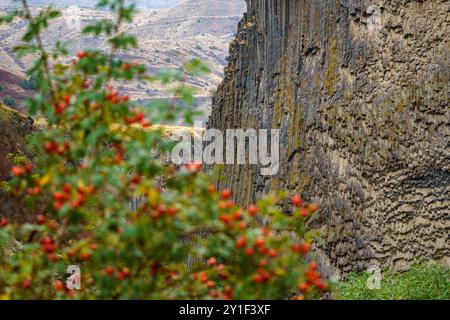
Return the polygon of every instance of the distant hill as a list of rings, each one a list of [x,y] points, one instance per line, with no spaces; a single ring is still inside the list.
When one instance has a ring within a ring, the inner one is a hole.
[[[94,8],[97,1],[89,0],[27,0],[31,6],[48,6],[46,5],[65,6],[76,5],[81,7]],[[139,8],[164,8],[173,6],[180,2],[180,0],[135,0]],[[17,5],[19,2],[12,0],[0,0],[0,6],[11,5]],[[132,1],[128,1],[131,3]]]
[[[167,7],[169,3],[178,5],[161,9],[145,9],[139,10],[133,23],[124,27],[129,32],[136,35],[139,41],[139,49],[132,50],[121,56],[123,58],[144,62],[153,74],[164,68],[178,68],[185,62],[197,57],[210,66],[211,73],[203,77],[187,80],[193,85],[197,86],[199,98],[197,103],[200,108],[208,113],[210,109],[210,95],[222,78],[230,40],[236,32],[237,23],[246,9],[245,0],[174,0],[172,1],[144,1],[149,5],[155,6],[163,3]],[[90,8],[81,8],[77,6],[70,6],[62,9],[63,15],[52,23],[48,32],[44,33],[44,41],[47,46],[53,46],[57,40],[68,42],[70,51],[73,56],[80,48],[106,48],[106,39],[80,35],[80,28],[98,19],[112,18],[111,13]],[[26,61],[19,60],[11,49],[20,43],[25,26],[25,21],[17,20],[6,26],[0,26],[0,68],[19,77],[25,78],[25,71],[31,61]],[[129,84],[121,89],[128,92],[132,98],[144,100],[160,97],[166,95],[160,88],[137,82]],[[68,5],[75,1],[69,0],[53,2]],[[0,14],[6,10],[1,4],[9,1],[0,0]],[[79,6],[88,2],[84,0],[77,0]],[[90,0],[90,4],[97,1]],[[48,3],[46,0],[39,3]],[[34,11],[40,10],[35,7]]]

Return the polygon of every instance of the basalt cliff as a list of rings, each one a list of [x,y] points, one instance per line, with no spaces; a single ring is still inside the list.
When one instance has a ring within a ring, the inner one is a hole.
[[[355,270],[362,270],[372,265],[402,269],[420,258],[444,259],[448,264],[450,257],[450,122],[449,86],[450,68],[450,0],[247,0],[248,12],[239,24],[237,36],[230,46],[230,53],[224,79],[213,99],[213,108],[208,127],[225,130],[229,128],[280,129],[280,170],[275,176],[261,176],[258,165],[225,166],[223,173],[226,178],[220,186],[232,188],[238,203],[251,204],[269,191],[283,189],[302,195],[305,200],[319,203],[320,211],[308,222],[309,228],[321,230],[322,240],[316,246],[316,251],[331,273],[342,275]],[[284,208],[288,213],[294,209],[287,202]]]

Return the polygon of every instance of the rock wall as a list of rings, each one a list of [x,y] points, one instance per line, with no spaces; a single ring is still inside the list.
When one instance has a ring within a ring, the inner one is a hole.
[[[226,178],[220,185],[232,188],[237,201],[243,204],[252,203],[270,190],[286,189],[320,205],[320,210],[309,223],[309,228],[321,229],[323,241],[317,248],[329,271],[341,274],[375,265],[401,269],[420,257],[450,260],[450,107],[449,103],[450,51],[450,1],[440,0],[247,0],[248,12],[239,24],[236,38],[230,46],[230,54],[224,80],[213,98],[213,108],[208,127],[214,128],[279,128],[281,132],[280,172],[272,177],[259,176],[259,166],[225,166],[223,172]],[[286,202],[285,208],[288,213],[292,208]]]

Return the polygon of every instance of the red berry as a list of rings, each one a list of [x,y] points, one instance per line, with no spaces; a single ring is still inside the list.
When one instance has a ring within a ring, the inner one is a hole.
[[[212,258],[209,258],[207,262],[209,266],[213,266],[217,264],[217,259],[214,257],[210,257]]]
[[[13,166],[11,169],[11,174],[17,177],[19,177],[25,174],[25,170],[22,168],[18,166]]]
[[[29,163],[28,163],[24,165],[24,169],[27,173],[31,173],[32,172],[32,168],[33,168],[31,164]]]
[[[253,281],[256,283],[261,283],[263,281],[262,277],[258,274],[259,275],[255,275],[253,278]]]
[[[305,208],[301,208],[299,213],[301,217],[305,218],[308,217],[309,213],[309,210]]]
[[[77,53],[77,57],[80,59],[87,57],[87,53],[84,51],[80,51],[78,52]]]
[[[132,177],[131,182],[134,184],[139,184],[141,181],[141,176],[138,174],[136,174]]]
[[[318,269],[319,266],[317,262],[314,261],[309,264],[309,269],[314,271]]]
[[[140,121],[144,120],[145,116],[142,112],[138,112],[136,115],[136,122],[142,122]]]
[[[41,188],[37,186],[38,187],[30,188],[28,191],[29,194],[32,195],[36,195],[40,194],[42,190],[41,189]]]
[[[125,277],[131,276],[130,275],[131,273],[129,269],[125,267],[121,269],[122,274],[126,276]]]
[[[220,220],[225,224],[229,224],[231,221],[231,217],[225,214],[221,214],[219,218],[219,220]]]
[[[51,262],[56,262],[58,260],[58,256],[54,253],[51,253],[47,255],[48,260]]]
[[[257,215],[256,214],[258,213],[258,207],[255,205],[251,205],[248,209],[249,214],[253,217]]]
[[[72,186],[70,184],[66,183],[62,186],[63,191],[66,193],[71,193],[72,189]]]
[[[264,267],[265,265],[266,267],[268,263],[266,259],[261,259],[259,262],[259,266]]]
[[[25,279],[22,282],[22,287],[23,289],[27,289],[31,286],[32,282],[33,281],[29,278]]]
[[[300,196],[296,195],[294,195],[293,197],[292,195],[291,201],[294,205],[299,207],[299,206],[303,205],[303,201]]]
[[[309,289],[310,285],[306,282],[301,283],[298,287],[298,288],[302,293],[306,292]]]
[[[80,254],[80,259],[84,261],[88,261],[90,257],[91,256],[87,253],[85,252]]]
[[[206,283],[208,287],[209,288],[213,288],[217,285],[216,284],[214,281],[210,280]]]
[[[4,227],[8,225],[9,222],[7,218],[0,218],[0,227]]]
[[[60,291],[64,290],[64,286],[65,287],[63,282],[60,280],[56,280],[54,284],[54,287],[56,291]]]
[[[45,216],[46,215],[39,214],[38,216],[37,214],[36,220],[38,225],[42,225],[46,223],[47,219]]]
[[[255,241],[255,245],[259,247],[263,246],[265,243],[265,239],[261,237],[258,237]]]
[[[274,249],[270,249],[268,253],[268,254],[271,258],[275,258],[278,254],[276,250]]]
[[[247,243],[247,239],[244,237],[240,237],[236,242],[236,248],[239,248],[237,249],[245,247],[246,243]]]
[[[246,248],[244,252],[245,252],[246,255],[250,256],[254,254],[255,250],[252,248]]]
[[[141,123],[142,127],[147,128],[151,126],[152,124],[152,122],[150,120],[146,119],[142,120]]]
[[[114,273],[114,268],[111,266],[107,266],[105,269],[105,273],[109,275],[110,276],[112,276]]]
[[[221,193],[221,197],[224,199],[228,199],[230,198],[232,194],[231,190],[227,189],[223,190]]]
[[[201,167],[202,165],[198,163],[188,163],[187,165],[186,163],[184,167],[189,171],[197,172],[201,170]]]
[[[208,281],[208,277],[206,273],[203,271],[202,271],[199,276],[200,281],[204,283],[206,283]]]

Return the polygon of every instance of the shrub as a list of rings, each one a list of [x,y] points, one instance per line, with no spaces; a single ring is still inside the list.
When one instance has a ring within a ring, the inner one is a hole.
[[[38,88],[37,81],[35,77],[31,77],[27,80],[23,80],[21,84],[21,87],[26,90],[37,90]]]
[[[13,108],[17,106],[17,102],[14,98],[10,96],[6,96],[3,100],[4,104],[8,106]]]
[[[316,263],[306,264],[304,257],[310,250],[312,236],[305,232],[305,221],[316,209],[315,205],[307,205],[297,196],[291,199],[296,210],[292,216],[283,215],[278,203],[287,199],[284,193],[271,195],[248,208],[241,208],[231,200],[232,190],[215,190],[215,173],[204,173],[196,163],[178,167],[160,160],[174,145],[164,134],[164,125],[175,119],[181,113],[188,122],[193,111],[194,91],[180,80],[197,75],[207,69],[196,59],[184,65],[183,70],[149,75],[143,65],[118,59],[115,55],[117,51],[137,46],[133,37],[120,32],[120,26],[101,21],[85,28],[84,33],[108,35],[111,48],[110,54],[97,50],[79,51],[78,59],[69,65],[62,64],[66,51],[59,47],[49,54],[40,46],[41,56],[31,71],[40,84],[40,94],[27,102],[31,114],[45,115],[47,126],[38,133],[33,145],[42,153],[33,163],[24,162],[12,168],[10,185],[15,194],[25,196],[31,207],[38,201],[47,209],[36,213],[34,222],[23,225],[11,224],[5,217],[0,219],[0,296],[4,298],[68,299],[72,298],[125,299],[280,299],[292,296],[298,299],[314,298],[327,289],[327,284],[322,280]],[[144,80],[169,85],[173,94],[179,98],[178,103],[160,100],[141,106],[130,100],[127,94],[118,92],[112,84]],[[30,44],[58,12],[51,9],[40,12],[38,24],[26,7],[21,15],[31,23],[23,39]],[[127,7],[121,0],[101,1],[119,16],[118,22],[132,22],[133,7]],[[80,265],[82,290],[66,289],[66,272],[69,265]],[[19,47],[21,54],[34,53],[36,47],[26,45]],[[133,208],[128,204],[135,199]]]
[[[384,273],[381,282],[381,288],[370,290],[367,286],[367,281],[370,275],[369,273],[353,273],[343,282],[337,283],[334,287],[334,296],[339,299],[362,300],[370,300],[374,299],[391,300],[450,300],[450,268],[435,263],[426,265],[422,264],[413,265],[407,272],[394,272],[390,270]]]

